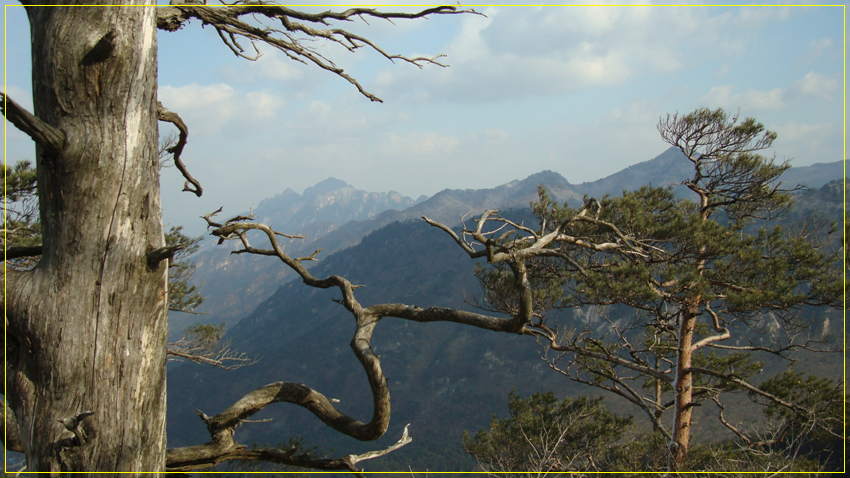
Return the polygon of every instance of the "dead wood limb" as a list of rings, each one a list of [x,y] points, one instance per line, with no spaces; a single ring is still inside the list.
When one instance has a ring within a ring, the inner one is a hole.
[[[30,257],[42,255],[43,251],[42,246],[19,246],[17,247],[11,247],[5,250],[5,259],[7,260],[19,258],[24,257]]]
[[[7,96],[5,92],[0,92],[0,107],[6,119],[40,145],[49,151],[53,154],[57,154],[63,149],[65,142],[65,134],[61,131],[49,125],[31,113]]]
[[[188,471],[207,468],[228,460],[259,460],[304,468],[330,471],[337,470],[347,470],[359,475],[363,471],[357,468],[358,463],[385,455],[413,441],[408,432],[409,423],[404,429],[402,436],[396,443],[384,449],[366,452],[361,454],[352,454],[339,458],[315,458],[306,453],[297,454],[297,449],[286,450],[275,448],[260,448],[248,449],[241,445],[226,447],[213,443],[198,446],[172,449],[167,450],[166,459],[166,468],[168,472]]]
[[[155,270],[157,269],[161,261],[171,259],[177,251],[184,248],[185,244],[173,244],[175,245],[166,246],[152,250],[146,253],[147,264],[150,269]]]
[[[172,123],[178,128],[179,134],[178,142],[173,146],[167,149],[167,152],[172,153],[175,166],[179,170],[186,180],[183,191],[193,192],[196,196],[201,197],[203,190],[200,184],[188,171],[181,158],[182,151],[187,143],[188,132],[188,128],[178,114],[167,109],[159,102],[157,102],[157,119],[161,121]]]
[[[360,93],[373,101],[382,102],[380,98],[368,92],[352,77],[307,42],[314,39],[322,39],[340,46],[351,52],[366,46],[391,61],[397,60],[409,63],[421,68],[425,63],[443,67],[448,66],[437,61],[444,55],[429,57],[408,57],[387,52],[366,38],[342,29],[328,28],[330,21],[352,21],[357,18],[363,19],[372,18],[389,20],[426,18],[433,15],[479,13],[454,6],[442,6],[426,9],[417,13],[383,12],[368,8],[353,8],[340,12],[327,11],[314,14],[299,11],[280,5],[274,5],[259,1],[245,1],[238,4],[215,8],[203,5],[182,5],[157,8],[157,28],[167,31],[179,30],[191,19],[198,19],[205,25],[210,25],[215,28],[223,42],[236,56],[255,61],[261,54],[257,48],[256,42],[268,44],[294,60],[305,64],[311,63],[344,79],[357,88]],[[240,19],[248,15],[278,22],[281,27],[256,26]],[[255,53],[249,55],[239,42],[239,38],[250,41]],[[319,26],[314,28],[310,24]]]

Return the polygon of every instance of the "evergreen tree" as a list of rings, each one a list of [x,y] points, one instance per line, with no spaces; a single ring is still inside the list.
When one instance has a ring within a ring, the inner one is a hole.
[[[4,226],[2,238],[5,255],[4,259],[8,266],[23,270],[32,268],[38,261],[26,255],[35,248],[39,248],[41,243],[40,234],[40,226],[37,220],[38,213],[36,172],[29,161],[22,160],[18,162],[11,168],[4,163],[5,187],[3,191],[4,217]]]
[[[512,392],[509,397],[510,418],[499,420],[493,417],[489,430],[477,432],[474,439],[464,432],[463,441],[465,451],[476,458],[482,468],[489,472],[524,472],[530,476],[556,472],[610,471],[615,449],[620,446],[620,442],[632,429],[634,424],[631,417],[619,417],[610,412],[604,405],[601,398],[576,397],[559,401],[552,392],[544,393],[538,392],[527,398],[522,398]]]
[[[757,154],[770,147],[777,136],[752,118],[742,120],[721,110],[699,109],[687,115],[669,115],[657,125],[664,140],[681,150],[693,166],[693,175],[682,182],[680,190],[647,186],[616,198],[588,199],[580,210],[558,205],[541,190],[540,201],[532,207],[541,227],[533,237],[545,237],[554,232],[567,239],[547,243],[548,254],[538,253],[525,262],[531,294],[517,286],[513,269],[497,264],[477,272],[485,291],[483,306],[511,314],[521,302],[531,303],[540,319],[535,329],[555,354],[549,364],[571,379],[620,395],[645,411],[657,432],[669,442],[669,471],[683,468],[691,445],[694,407],[713,401],[723,424],[743,436],[723,415],[726,393],[743,391],[792,415],[816,419],[810,406],[758,385],[764,356],[788,357],[796,350],[827,350],[819,324],[800,311],[806,306],[843,307],[842,261],[810,230],[771,227],[771,222],[784,216],[792,205],[791,189],[785,189],[778,178],[790,165]],[[575,330],[559,330],[546,324],[546,312],[553,308],[573,308],[594,306],[608,326]],[[834,425],[817,419],[812,426],[830,429]]]

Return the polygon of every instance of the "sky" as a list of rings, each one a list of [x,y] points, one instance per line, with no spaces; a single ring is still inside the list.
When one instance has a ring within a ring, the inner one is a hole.
[[[757,119],[779,134],[771,153],[797,167],[844,159],[844,6],[710,6],[693,3],[682,6],[592,6],[542,6],[513,2],[511,6],[465,4],[484,15],[443,15],[424,20],[358,21],[333,25],[365,36],[390,53],[418,56],[444,55],[445,68],[429,65],[421,69],[401,61],[391,62],[365,47],[353,53],[321,42],[311,44],[384,101],[371,102],[346,81],[312,65],[299,64],[267,45],[257,45],[263,56],[253,62],[234,56],[214,31],[195,22],[175,33],[159,32],[159,101],[182,116],[191,133],[182,159],[205,189],[202,199],[181,191],[184,178],[173,167],[162,171],[164,221],[200,235],[205,223],[199,217],[224,205],[226,214],[243,212],[290,187],[298,193],[328,177],[340,178],[358,189],[383,192],[392,190],[414,198],[448,189],[490,188],[548,169],[559,173],[574,184],[598,179],[659,155],[667,148],[655,128],[659,118],[669,113],[686,113],[700,107],[721,108]],[[6,93],[24,107],[31,107],[28,24],[21,7],[6,7]],[[33,142],[6,122],[6,162],[34,158]],[[411,11],[421,2],[396,2],[380,9]],[[331,8],[345,8],[345,4],[311,2]],[[173,128],[163,124],[162,135]],[[317,8],[301,1],[306,10]]]

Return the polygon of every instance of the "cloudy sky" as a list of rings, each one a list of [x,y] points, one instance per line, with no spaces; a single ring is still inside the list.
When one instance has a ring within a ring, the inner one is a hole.
[[[574,184],[597,179],[662,153],[666,148],[654,127],[662,114],[720,107],[757,118],[780,135],[773,147],[778,158],[790,158],[795,166],[843,160],[844,124],[844,7],[718,7],[693,4],[689,6],[473,6],[484,15],[447,15],[424,20],[386,22],[374,20],[341,25],[375,41],[388,52],[416,56],[444,55],[449,68],[393,63],[364,48],[355,53],[320,43],[313,44],[385,102],[372,103],[347,82],[315,67],[294,62],[268,46],[259,45],[263,56],[254,63],[235,57],[214,31],[195,22],[177,33],[159,33],[160,76],[159,97],[166,107],[180,114],[190,127],[190,141],[182,157],[206,189],[203,199],[181,192],[183,180],[173,168],[162,173],[165,222],[184,225],[197,234],[204,228],[198,216],[224,205],[227,212],[240,212],[290,187],[298,192],[332,175],[370,192],[394,190],[414,198],[449,188],[490,188],[546,169],[558,172]],[[21,104],[31,106],[28,29],[23,9],[6,7],[6,92]],[[33,158],[33,143],[6,123],[7,162]],[[399,2],[383,10],[415,10]]]

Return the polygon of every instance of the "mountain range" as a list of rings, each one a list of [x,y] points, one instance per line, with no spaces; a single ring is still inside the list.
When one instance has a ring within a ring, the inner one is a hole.
[[[537,187],[542,184],[554,199],[574,205],[580,204],[585,195],[597,197],[635,189],[647,184],[664,186],[677,184],[687,179],[692,169],[683,154],[676,148],[670,148],[657,157],[628,167],[619,172],[598,180],[573,185],[557,172],[545,171],[489,189],[446,189],[429,198],[423,196],[415,200],[393,191],[382,193],[359,190],[339,179],[329,178],[307,189],[301,195],[290,189],[262,201],[254,211],[255,221],[267,224],[278,231],[305,237],[280,243],[292,257],[307,255],[321,248],[320,259],[341,250],[355,246],[368,234],[394,222],[415,219],[425,216],[452,226],[459,224],[462,219],[489,209],[509,209],[526,207],[537,198]],[[257,303],[272,294],[280,284],[293,277],[292,272],[263,257],[229,254],[239,246],[235,241],[217,245],[216,238],[203,239],[200,249],[192,258],[197,267],[194,280],[206,298],[205,304],[198,310],[205,315],[170,314],[170,329],[174,338],[190,324],[197,322],[235,324]],[[781,179],[788,185],[803,184],[816,189],[843,175],[843,163],[836,162],[788,169]]]
[[[338,274],[366,287],[357,290],[360,303],[396,302],[468,309],[479,287],[473,273],[475,265],[447,235],[418,219],[422,214],[455,225],[465,213],[496,208],[524,216],[541,183],[560,201],[580,202],[584,194],[613,194],[640,186],[643,179],[654,178],[659,185],[677,183],[686,178],[675,167],[675,153],[669,152],[598,181],[574,185],[549,170],[489,190],[445,190],[426,200],[390,199],[376,194],[374,209],[361,193],[339,180],[327,180],[299,195],[291,190],[261,203],[254,213],[284,232],[298,232],[295,226],[328,230],[303,246],[288,243],[289,250],[326,248],[310,272],[319,277]],[[472,471],[477,464],[461,450],[460,434],[487,428],[494,414],[504,416],[510,390],[525,396],[536,391],[555,391],[558,396],[593,393],[551,371],[539,357],[540,348],[534,340],[443,323],[421,324],[387,318],[377,326],[372,348],[380,355],[393,397],[393,416],[388,433],[375,443],[362,443],[335,433],[302,408],[279,404],[253,417],[268,422],[244,424],[237,432],[240,443],[281,443],[296,435],[325,452],[356,453],[385,447],[397,440],[407,423],[414,441],[400,450],[367,463],[367,470]],[[233,313],[226,339],[238,350],[260,359],[256,364],[231,372],[187,363],[168,369],[168,446],[201,444],[209,439],[204,424],[196,417],[196,408],[210,415],[219,413],[249,391],[268,383],[283,380],[304,383],[339,401],[340,410],[364,422],[371,416],[371,395],[363,373],[348,347],[353,329],[351,316],[335,301],[339,293],[309,288],[297,280],[288,280],[279,262],[270,257],[227,256],[223,246],[207,248],[206,268],[197,272],[201,280],[220,263],[217,273],[227,280],[242,314]],[[843,197],[841,162],[790,169],[782,179],[795,183],[803,178],[815,189],[798,194],[796,217],[809,217],[814,207],[831,217],[841,217]],[[597,316],[593,310],[566,311],[559,319],[596,327]],[[836,363],[824,360],[804,364],[808,371],[841,376],[840,358]],[[333,209],[359,211],[362,219],[339,224],[345,217]],[[841,314],[823,310],[823,322],[841,323]],[[632,414],[627,404],[608,397],[609,407]],[[212,260],[213,250],[226,257],[226,264]],[[309,219],[311,215],[325,219],[325,227]],[[256,285],[258,277],[270,278],[267,284]],[[388,208],[409,200],[405,209]],[[741,408],[738,415],[756,412]]]

